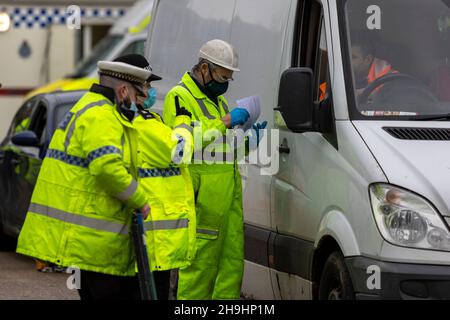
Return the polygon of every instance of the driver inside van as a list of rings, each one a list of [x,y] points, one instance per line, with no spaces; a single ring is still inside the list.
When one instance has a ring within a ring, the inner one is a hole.
[[[354,32],[352,35],[351,60],[355,83],[355,89],[357,96],[361,95],[368,86],[369,85],[376,80],[390,73],[397,73],[397,71],[393,69],[390,63],[384,60],[375,57],[375,51],[374,42],[367,38],[365,34],[360,32]],[[326,99],[327,86],[326,81],[320,85],[320,102]]]
[[[351,59],[355,82],[355,87],[357,95],[360,95],[364,90],[369,85],[376,80],[388,74],[397,72],[392,67],[390,63],[384,60],[375,57],[375,48],[372,41],[366,37],[363,33],[353,33],[352,38]]]

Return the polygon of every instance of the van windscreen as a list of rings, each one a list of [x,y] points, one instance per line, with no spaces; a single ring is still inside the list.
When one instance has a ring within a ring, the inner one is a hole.
[[[450,114],[450,1],[446,0],[347,0],[344,8],[346,21],[348,45],[344,50],[348,50],[349,62],[356,108],[359,115],[369,117],[405,117],[415,119],[422,116]]]

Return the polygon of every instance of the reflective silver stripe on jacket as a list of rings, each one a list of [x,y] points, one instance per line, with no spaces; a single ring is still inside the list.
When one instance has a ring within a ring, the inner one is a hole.
[[[218,231],[206,229],[197,228],[197,233],[199,233],[211,235],[218,235],[219,233]]]
[[[107,100],[101,100],[94,102],[87,105],[76,113],[75,118],[70,125],[70,126],[67,133],[66,134],[64,145],[65,152],[67,152],[67,149],[74,131],[76,122],[79,117],[88,110],[94,107],[98,106],[102,106],[106,104],[110,104],[111,103]]]
[[[100,231],[104,231],[124,235],[129,235],[129,225],[116,222],[107,221],[75,214],[58,209],[34,203],[31,203],[29,207],[29,211],[37,214],[45,216],[64,222],[85,227],[93,229]]]
[[[185,218],[181,219],[175,220],[160,220],[150,221],[144,222],[144,227],[146,231],[165,230],[170,230],[186,228],[188,227],[189,220]]]
[[[222,105],[226,114],[230,113],[229,112],[229,109],[227,103],[224,101],[222,101]]]
[[[181,125],[177,125],[174,129],[180,128],[184,128],[190,132],[192,135],[193,133],[193,128],[191,126],[184,124],[179,124]]]
[[[116,198],[124,202],[128,201],[134,194],[136,191],[138,187],[138,183],[133,179],[132,179],[128,187],[122,192],[116,195]]]
[[[215,161],[219,160],[228,163],[232,163],[235,159],[235,155],[234,150],[227,152],[212,152],[211,155],[204,155],[203,151],[198,150],[194,152],[193,158],[197,160]],[[211,115],[208,110],[203,100],[204,99],[197,99],[183,82],[181,82],[177,85],[187,90],[196,101],[198,104],[203,114],[209,119],[220,119]],[[215,144],[226,143],[226,137],[222,136],[217,139],[213,142]],[[228,107],[226,103],[223,101],[222,105],[226,113],[229,113]],[[195,126],[198,121],[194,121],[192,124]]]
[[[197,102],[204,116],[212,120],[217,118],[210,114],[203,100],[204,99],[199,99],[195,98],[195,97],[189,89],[185,84],[181,82],[179,85],[181,87],[185,88]]]

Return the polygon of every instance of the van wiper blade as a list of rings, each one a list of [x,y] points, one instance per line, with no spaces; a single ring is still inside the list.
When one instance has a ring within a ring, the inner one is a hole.
[[[436,115],[426,116],[415,117],[414,120],[423,121],[443,120],[450,120],[450,113],[446,114]]]

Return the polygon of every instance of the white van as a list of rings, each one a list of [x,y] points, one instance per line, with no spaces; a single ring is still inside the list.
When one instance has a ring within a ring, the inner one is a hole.
[[[157,107],[161,109],[164,95],[197,60],[197,52],[203,42],[215,38],[224,39],[235,46],[239,54],[239,73],[235,73],[227,96],[230,103],[248,95],[259,95],[263,109],[260,120],[268,120],[270,129],[279,131],[278,152],[272,155],[272,161],[278,161],[279,169],[274,175],[262,175],[261,165],[250,165],[243,171],[245,183],[244,200],[246,265],[242,290],[245,297],[259,299],[425,299],[450,298],[450,96],[450,0],[167,0],[155,1],[146,54],[155,71],[164,78],[155,84],[160,92]]]

